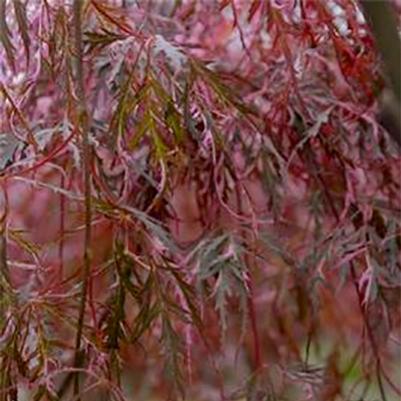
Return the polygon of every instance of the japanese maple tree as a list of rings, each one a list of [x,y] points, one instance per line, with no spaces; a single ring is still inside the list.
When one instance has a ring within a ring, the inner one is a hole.
[[[0,0],[0,172],[1,196],[0,245],[0,400],[145,400],[153,399],[224,400],[394,400],[401,395],[400,370],[401,209],[399,40],[397,31],[400,3],[347,0],[70,0]],[[385,40],[393,40],[391,51],[386,47]]]

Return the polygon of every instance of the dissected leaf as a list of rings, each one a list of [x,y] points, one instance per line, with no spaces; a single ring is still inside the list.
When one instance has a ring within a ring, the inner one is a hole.
[[[13,0],[14,9],[17,23],[22,40],[24,45],[27,63],[29,65],[30,55],[30,44],[31,42],[29,34],[28,22],[26,12],[26,4],[24,4],[19,0]]]
[[[175,138],[178,143],[182,143],[184,136],[184,132],[180,117],[180,115],[176,109],[175,108],[172,102],[167,103],[167,108],[165,114],[165,120],[167,124],[168,127],[173,131]]]
[[[2,0],[0,3],[0,40],[5,50],[8,62],[13,71],[15,68],[15,64],[14,55],[15,49],[12,43],[11,38],[11,33],[8,26],[6,18],[7,14],[7,0]]]
[[[155,41],[153,50],[156,55],[161,52],[163,52],[174,71],[179,71],[183,69],[186,65],[187,61],[187,57],[180,49],[173,45],[169,42],[161,35],[155,35]]]
[[[91,32],[89,31],[85,32],[85,42],[89,44],[89,48],[88,52],[92,52],[95,48],[100,50],[119,40],[124,40],[125,36],[117,34],[104,28],[103,28],[98,32]]]
[[[14,161],[14,156],[17,150],[26,145],[20,142],[15,136],[10,133],[4,133],[0,135],[0,171],[2,170]]]

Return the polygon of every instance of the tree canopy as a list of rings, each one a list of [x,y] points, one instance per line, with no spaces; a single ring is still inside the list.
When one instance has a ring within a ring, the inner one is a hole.
[[[0,0],[0,189],[0,401],[33,400],[119,400],[179,399],[216,401],[309,400],[323,401],[394,400],[401,395],[400,370],[401,207],[399,55],[399,3],[321,0]]]

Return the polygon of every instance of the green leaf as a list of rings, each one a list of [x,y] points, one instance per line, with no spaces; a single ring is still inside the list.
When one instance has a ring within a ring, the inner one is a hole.
[[[120,280],[119,287],[118,285],[117,291],[113,298],[112,303],[112,311],[110,316],[110,320],[107,328],[108,334],[107,348],[111,349],[118,349],[118,340],[122,337],[121,326],[125,317],[125,312],[124,310],[126,295],[124,283]],[[121,268],[119,265],[119,261],[116,261],[117,267],[117,271],[120,272]]]
[[[146,111],[138,125],[135,128],[135,133],[132,139],[130,140],[129,145],[129,149],[132,150],[136,148],[146,133],[150,128],[152,124],[151,121],[152,117],[150,112]]]
[[[162,105],[172,101],[172,99],[170,96],[159,82],[153,77],[154,76],[150,77],[151,86],[155,94],[159,99]]]
[[[157,158],[162,160],[164,159],[167,151],[167,147],[164,142],[162,138],[154,128],[151,132],[152,132],[152,137],[154,146],[155,146],[156,154]]]
[[[162,320],[162,330],[161,339],[165,353],[166,360],[165,367],[165,372],[167,377],[174,382],[176,389],[184,400],[184,383],[182,370],[181,366],[183,357],[183,344],[181,338],[174,329],[171,321],[165,313]]]
[[[132,113],[137,105],[141,103],[146,97],[148,93],[149,85],[145,85],[138,89],[138,91],[133,95],[132,81],[134,76],[134,70],[132,70],[129,76],[125,82],[122,86],[119,93],[119,98],[117,106],[115,111],[113,115],[111,123],[112,131],[115,130],[118,137],[122,137],[124,133],[126,127],[127,119]],[[131,140],[130,144],[130,148],[134,148],[141,138],[135,135],[135,140]]]
[[[124,40],[125,36],[117,34],[108,30],[104,28],[101,28],[101,32],[84,32],[85,38],[84,42],[89,45],[89,52],[90,52],[97,48],[100,50],[109,45],[119,40]]]
[[[178,252],[179,250],[178,246],[175,243],[169,232],[168,232],[163,228],[162,223],[148,215],[143,212],[136,209],[131,208],[128,210],[132,211],[136,218],[142,222],[151,232],[154,235],[159,239],[164,246],[172,252]]]
[[[201,317],[200,317],[198,309],[195,303],[196,297],[195,291],[192,285],[184,281],[180,273],[174,269],[170,270],[176,281],[176,282],[185,298],[185,300],[189,309],[192,321],[198,329],[201,329],[202,323]]]
[[[159,302],[155,302],[152,306],[149,302],[144,302],[137,317],[136,316],[135,323],[136,323],[131,335],[131,342],[136,343],[146,330],[150,328],[150,327],[154,321],[159,315],[161,311],[161,307]]]
[[[172,131],[174,135],[177,142],[178,143],[182,143],[182,142],[184,138],[184,130],[182,124],[181,126],[180,115],[178,112],[175,108],[173,102],[168,102],[167,107],[165,114],[165,118],[166,124]]]
[[[134,285],[130,279],[129,275],[121,275],[120,278],[122,281],[126,289],[135,300],[138,300],[141,292],[140,287],[136,285]]]
[[[193,62],[192,61],[192,65],[201,78],[209,84],[212,88],[216,94],[219,99],[223,102],[233,107],[237,110],[243,115],[250,114],[255,114],[255,112],[252,108],[245,104],[241,101],[241,97],[225,84],[221,82],[220,77],[216,73],[204,66],[199,63]]]
[[[199,261],[199,267],[197,276],[198,280],[198,286],[214,276],[215,280],[211,294],[215,300],[215,307],[219,315],[223,338],[227,328],[227,318],[228,314],[227,307],[227,299],[233,295],[239,297],[244,320],[246,309],[246,300],[248,293],[246,279],[244,275],[245,267],[242,262],[241,255],[243,248],[241,244],[236,242],[231,235],[223,234],[213,239],[203,242],[193,254]]]
[[[139,312],[135,319],[135,324],[131,332],[130,341],[134,343],[138,341],[145,331],[149,329],[152,324],[159,315],[161,311],[161,306],[159,301],[157,299],[152,305],[151,298],[154,287],[154,277],[153,273],[149,273],[149,275],[143,287],[141,292],[141,296],[139,302],[141,303]]]

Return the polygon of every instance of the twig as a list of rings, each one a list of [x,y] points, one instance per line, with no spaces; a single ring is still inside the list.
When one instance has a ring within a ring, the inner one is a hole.
[[[84,320],[90,276],[91,254],[91,219],[92,221],[90,168],[91,162],[91,153],[89,139],[89,124],[85,97],[84,76],[83,56],[82,21],[82,12],[83,0],[74,0],[73,7],[73,24],[74,32],[76,72],[76,91],[78,99],[78,124],[81,130],[82,136],[83,169],[85,205],[85,223],[84,246],[84,265],[82,289],[79,308],[78,324],[76,335],[75,345],[74,368],[79,368],[82,361],[82,352],[81,348]],[[74,378],[74,397],[80,393],[79,376],[77,373]]]

